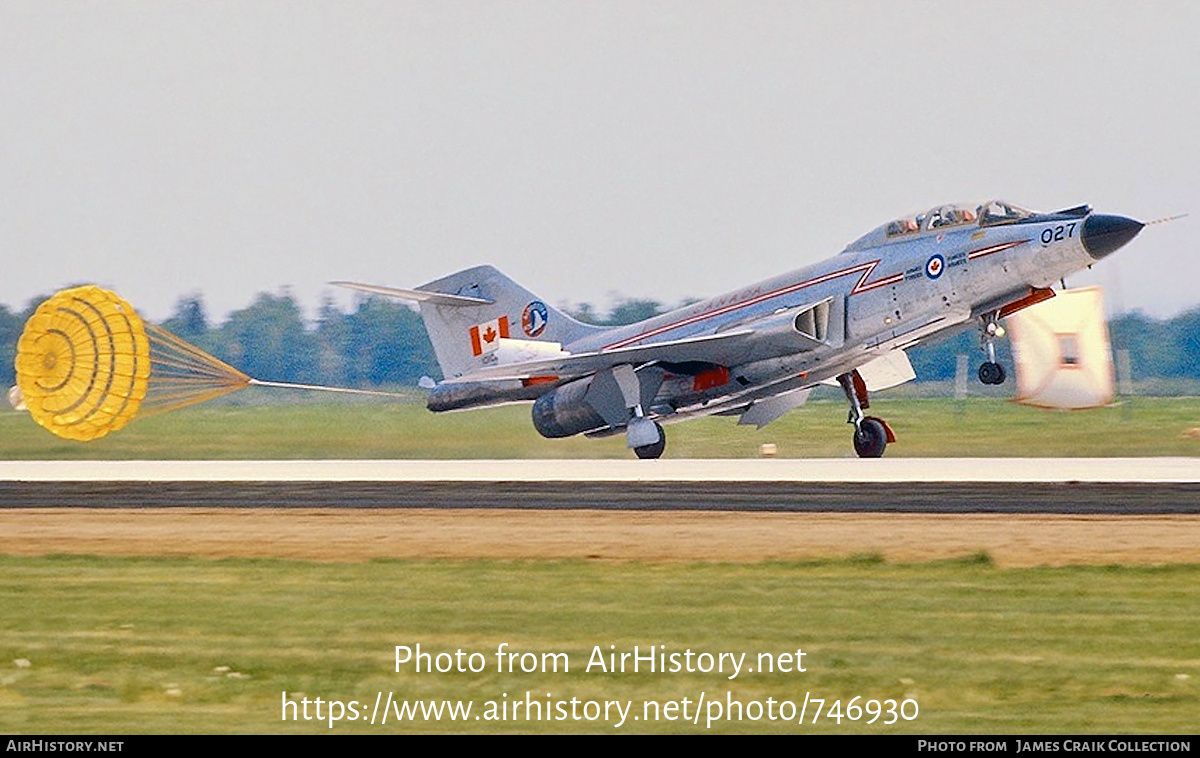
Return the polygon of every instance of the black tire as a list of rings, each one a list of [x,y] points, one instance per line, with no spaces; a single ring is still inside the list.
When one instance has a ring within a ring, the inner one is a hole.
[[[988,361],[981,364],[978,371],[978,377],[980,382],[986,385],[998,384],[1004,381],[1004,372],[1000,364]]]
[[[854,450],[860,458],[881,458],[887,445],[887,432],[883,424],[874,418],[865,418],[858,427],[853,437]]]
[[[666,440],[665,433],[659,424],[655,421],[655,426],[659,434],[659,438],[657,442],[649,445],[640,446],[633,449],[639,459],[656,459],[661,457],[665,449]]]

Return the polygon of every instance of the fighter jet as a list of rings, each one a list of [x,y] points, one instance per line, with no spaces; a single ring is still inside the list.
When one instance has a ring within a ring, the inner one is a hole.
[[[599,327],[578,322],[488,265],[469,268],[409,290],[340,281],[339,286],[417,302],[445,379],[429,382],[428,409],[437,412],[532,400],[532,424],[545,438],[625,434],[628,447],[640,458],[660,458],[666,446],[662,424],[705,415],[727,415],[760,428],[805,402],[812,387],[822,383],[840,385],[848,402],[854,449],[860,457],[879,457],[896,436],[885,420],[867,414],[870,393],[915,378],[905,349],[977,324],[987,359],[979,366],[978,379],[987,385],[1005,382],[1005,370],[995,359],[994,340],[1003,336],[1002,318],[1055,295],[1051,285],[1113,253],[1134,238],[1145,225],[1125,216],[1098,214],[1086,205],[1040,214],[1001,200],[978,204],[953,204],[889,221],[854,241],[833,258],[626,326]]]

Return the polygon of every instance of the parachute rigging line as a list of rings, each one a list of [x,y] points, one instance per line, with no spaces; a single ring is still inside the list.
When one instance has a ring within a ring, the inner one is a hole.
[[[43,302],[27,322],[20,338],[15,363],[18,385],[8,393],[13,407],[27,409],[37,423],[60,437],[82,441],[97,439],[123,427],[136,417],[168,412],[254,386],[324,391],[379,396],[402,396],[398,393],[257,380],[156,325],[145,324],[130,304],[112,292],[91,284],[62,291]]]

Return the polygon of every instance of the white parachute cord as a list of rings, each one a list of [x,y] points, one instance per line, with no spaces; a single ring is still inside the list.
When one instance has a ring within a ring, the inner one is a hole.
[[[249,384],[253,386],[333,392],[338,393],[390,397],[411,398],[409,394],[394,392],[379,391],[305,384],[268,381],[250,379]]]

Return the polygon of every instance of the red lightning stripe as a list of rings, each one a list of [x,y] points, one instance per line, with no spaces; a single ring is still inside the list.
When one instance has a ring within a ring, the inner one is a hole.
[[[713,317],[721,315],[780,296],[861,271],[861,275],[849,294],[856,294],[903,281],[904,277],[903,273],[897,273],[867,284],[867,280],[881,260],[875,260],[820,276],[754,297],[748,300],[694,315],[605,346],[600,350],[608,350],[622,347]],[[997,253],[1026,243],[1031,240],[1026,239],[1006,242],[982,248],[969,253],[966,258],[973,259]]]
[[[861,275],[849,294],[855,294],[902,281],[904,273],[899,273],[888,276],[869,284],[864,284],[881,260],[875,260],[823,275],[757,296],[748,300],[694,315],[605,346],[600,350],[610,350],[626,346],[669,331],[717,316],[721,315],[783,295],[788,294],[850,274],[861,272]]]
[[[1010,249],[1017,246],[1024,244],[1031,240],[1015,240],[987,247],[968,253],[967,258],[973,259]]]

